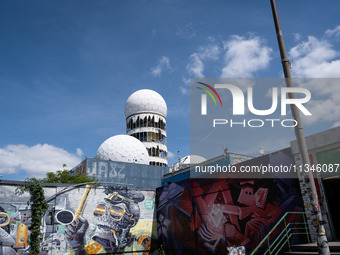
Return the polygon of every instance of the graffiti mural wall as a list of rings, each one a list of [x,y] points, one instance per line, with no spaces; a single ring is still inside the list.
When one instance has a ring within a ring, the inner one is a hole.
[[[156,238],[156,228],[154,220],[154,210],[155,192],[151,190],[136,190],[118,186],[98,187],[87,186],[82,188],[73,189],[59,195],[49,203],[49,209],[44,218],[42,226],[41,254],[80,254],[131,253],[145,254],[149,251],[152,239]],[[30,205],[28,205],[29,197],[28,192],[21,195],[16,194],[16,186],[1,185],[0,198],[0,254],[29,254],[29,248],[28,244],[31,221]],[[46,199],[65,189],[65,187],[55,187],[53,188],[45,188]]]
[[[172,251],[176,250],[175,254],[228,254],[227,249],[232,246],[245,246],[248,251],[256,247],[256,246],[283,215],[286,211],[302,211],[302,203],[299,193],[297,180],[287,179],[256,179],[252,180],[222,179],[218,180],[208,179],[193,179],[177,183],[173,183],[157,190],[158,241],[162,244],[165,250]],[[290,221],[299,220],[291,218]]]

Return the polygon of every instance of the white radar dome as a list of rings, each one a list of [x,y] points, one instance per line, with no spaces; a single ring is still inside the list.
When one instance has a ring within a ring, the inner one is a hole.
[[[156,113],[164,117],[166,117],[167,113],[167,106],[165,101],[161,95],[154,91],[149,89],[143,89],[137,91],[130,95],[125,105],[125,117],[127,118],[132,115],[140,113]]]
[[[148,152],[145,146],[137,139],[131,136],[127,135],[117,135],[109,138],[102,143],[98,149],[96,155],[96,159],[107,160],[122,162],[135,163],[149,165],[149,157]]]
[[[193,154],[184,157],[180,159],[180,164],[177,162],[175,166],[175,169],[178,170],[183,169],[189,167],[191,166],[189,165],[197,165],[202,163],[208,160],[203,157],[198,155]]]
[[[203,157],[198,155],[193,154],[191,155],[186,156],[181,159],[181,164],[189,165],[192,164],[199,164],[207,160]]]

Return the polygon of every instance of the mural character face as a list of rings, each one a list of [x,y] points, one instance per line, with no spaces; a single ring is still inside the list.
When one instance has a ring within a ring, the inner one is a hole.
[[[239,203],[249,206],[254,206],[256,204],[254,191],[253,188],[254,187],[246,186],[246,185],[242,187],[241,190],[238,200]]]
[[[116,192],[114,192],[107,197],[101,202],[97,205],[93,213],[97,227],[93,236],[92,235],[92,239],[104,247],[108,251],[114,252],[121,248],[125,247],[127,245],[132,241],[130,231],[130,229],[136,225],[139,219],[140,215],[140,209],[137,203],[121,195]]]

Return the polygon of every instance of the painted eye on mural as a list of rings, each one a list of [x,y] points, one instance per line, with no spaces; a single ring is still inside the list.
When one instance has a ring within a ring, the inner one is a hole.
[[[110,214],[113,219],[113,220],[118,221],[120,221],[123,217],[125,212],[125,208],[117,206],[111,206],[110,210]]]
[[[99,203],[95,209],[93,213],[94,216],[96,217],[100,217],[106,213],[106,207],[105,203]]]
[[[116,221],[120,221],[123,217],[125,213],[126,212],[124,207],[111,205],[113,206],[108,207],[110,208],[109,210],[111,218]],[[99,203],[92,214],[96,217],[100,217],[107,213],[107,208],[108,208],[105,203]]]

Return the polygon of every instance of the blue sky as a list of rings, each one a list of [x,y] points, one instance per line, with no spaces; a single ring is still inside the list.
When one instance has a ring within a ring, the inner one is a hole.
[[[283,76],[269,1],[198,0],[194,1],[174,0],[150,0],[138,1],[126,0],[32,1],[0,1],[0,114],[1,118],[0,133],[0,173],[3,179],[22,180],[29,176],[43,176],[45,172],[60,169],[65,162],[71,168],[86,157],[93,157],[101,143],[110,136],[125,133],[124,105],[130,94],[139,89],[146,88],[153,89],[163,96],[168,106],[167,126],[169,158],[170,164],[176,161],[178,150],[182,156],[190,154],[189,127],[189,79],[199,77],[276,78]],[[287,50],[292,64],[292,72],[295,77],[340,77],[340,4],[338,0],[320,1],[278,1],[277,5]],[[311,86],[314,119],[305,126],[306,135],[317,132],[339,125],[340,86],[333,85],[326,92]],[[232,152],[257,155],[259,146],[268,152],[288,146],[294,135],[292,131],[287,134],[276,136],[280,138],[274,145],[271,138],[251,141],[254,146],[245,146],[245,142],[238,136],[228,137],[224,141]]]

